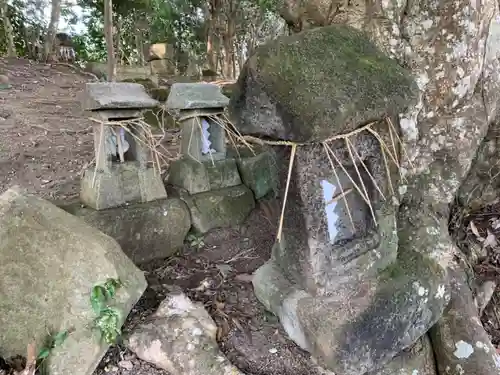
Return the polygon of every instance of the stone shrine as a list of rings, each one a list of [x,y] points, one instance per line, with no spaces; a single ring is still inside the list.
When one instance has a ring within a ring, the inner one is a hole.
[[[81,183],[81,199],[83,203],[90,207],[98,210],[121,206],[127,203],[147,202],[167,197],[161,176],[157,170],[148,164],[151,152],[147,145],[147,136],[145,126],[138,126],[127,121],[127,128],[121,125],[120,121],[126,121],[140,118],[145,110],[156,107],[160,103],[149,97],[142,85],[134,83],[99,82],[101,83],[87,83],[83,105],[84,109],[101,122],[94,125],[95,166],[86,169]]]
[[[176,112],[176,119],[181,125],[181,158],[171,163],[169,174],[168,183],[173,186],[190,207],[194,230],[204,233],[213,228],[234,225],[242,222],[253,208],[255,204],[252,191],[242,183],[236,160],[227,156],[225,131],[218,116],[222,114],[230,100],[222,94],[218,85],[207,83],[174,83],[171,88],[166,104],[168,109]]]
[[[378,50],[363,33],[345,26],[336,25],[309,30],[259,46],[243,67],[229,106],[234,125],[244,134],[297,143],[283,219],[282,233],[273,247],[271,259],[256,272],[253,281],[256,295],[266,308],[277,316],[290,338],[316,358],[321,365],[337,374],[356,375],[372,373],[389,365],[397,355],[420,340],[441,316],[450,296],[445,271],[430,255],[421,251],[404,238],[407,222],[399,223],[400,211],[397,190],[400,174],[394,161],[400,158],[399,144],[391,143],[395,136],[385,119],[389,118],[397,125],[397,115],[416,102],[418,89],[410,74]],[[282,200],[287,183],[291,151],[280,150],[280,188]]]

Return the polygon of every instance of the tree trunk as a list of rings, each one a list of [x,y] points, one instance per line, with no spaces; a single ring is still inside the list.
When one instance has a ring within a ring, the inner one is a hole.
[[[480,176],[488,175],[477,170],[483,152],[490,152],[489,164],[499,159],[500,150],[495,143],[484,144],[486,133],[498,133],[500,125],[500,74],[500,20],[497,0],[458,0],[453,2],[448,0],[354,1],[345,6],[330,11],[322,0],[308,1],[305,5],[294,0],[286,0],[280,13],[295,31],[333,23],[343,23],[365,31],[387,54],[412,71],[420,90],[419,102],[400,115],[400,128],[403,145],[407,155],[402,160],[403,183],[400,187],[400,214],[397,228],[412,241],[411,248],[435,260],[445,269],[456,268],[453,259],[460,252],[448,233],[442,233],[438,228],[448,227],[450,207],[457,199],[466,204],[474,192],[478,206],[486,205],[499,196],[500,185],[495,183],[496,194],[480,193],[486,189],[478,188],[478,183],[487,184],[492,181],[481,181]],[[477,356],[456,357],[437,356],[438,368],[443,370],[439,375],[469,373],[488,375],[498,375],[500,358],[494,351],[486,349],[480,364],[475,363]],[[450,328],[445,315],[437,326],[447,327],[445,339],[450,353],[458,352],[457,340],[474,343],[476,339],[455,325]],[[479,322],[478,318],[467,311],[461,310],[455,314],[470,322]],[[444,291],[448,296],[453,288],[446,284]],[[433,338],[433,345],[438,347],[444,343]],[[488,337],[484,332],[475,332],[476,337]],[[479,324],[476,330],[484,330]],[[428,220],[416,219],[426,216]]]
[[[104,0],[104,30],[106,42],[107,50],[107,80],[111,82],[111,81],[115,81],[116,75],[116,67],[114,50],[113,39],[113,19],[112,0]]]
[[[115,42],[116,60],[116,61],[118,65],[122,65],[123,63],[123,53],[121,46],[122,33],[122,29],[123,23],[121,15],[117,15],[116,20],[116,33],[114,38]]]
[[[207,5],[206,13],[207,23],[206,31],[207,45],[207,67],[211,70],[217,72],[217,53],[219,49],[219,44],[217,32],[217,25],[219,21],[220,13],[220,6],[221,8],[220,0],[210,0]]]
[[[226,30],[223,36],[224,52],[224,67],[223,74],[226,79],[230,79],[234,78],[233,71],[233,58],[234,50],[233,46],[235,30],[235,26],[234,21],[232,17],[227,17]]]
[[[54,42],[59,22],[61,11],[61,0],[52,0],[52,5],[50,22],[48,27],[44,44],[44,58],[47,62],[53,54],[54,50]]]
[[[17,55],[14,40],[13,30],[12,25],[9,18],[8,11],[8,7],[7,0],[1,0],[0,5],[0,14],[4,24],[5,35],[6,39],[7,51],[7,55],[10,57],[16,57]]]

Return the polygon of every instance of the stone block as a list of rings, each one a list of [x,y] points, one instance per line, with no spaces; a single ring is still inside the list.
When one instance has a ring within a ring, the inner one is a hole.
[[[48,373],[52,375],[91,375],[108,348],[94,328],[95,314],[89,301],[93,285],[105,283],[108,278],[119,279],[123,282],[110,304],[121,312],[120,326],[147,287],[144,275],[123,252],[115,240],[51,203],[45,200],[13,188],[0,195],[0,275],[0,294],[0,339],[2,356],[26,355],[26,345],[33,342],[37,348],[42,348],[48,337],[48,332],[60,332],[71,329],[71,333],[63,343],[53,349],[46,362]]]
[[[150,62],[155,60],[168,59],[173,60],[174,58],[175,50],[173,45],[168,43],[153,43],[145,48],[144,54],[146,57],[146,61]]]
[[[245,147],[243,147],[237,150],[232,149],[228,152],[228,156],[234,157],[237,163],[238,169],[243,183],[253,191],[256,200],[260,199],[272,192],[277,193],[278,176],[278,172],[276,156],[272,149],[265,148],[254,147],[253,152]]]
[[[83,109],[88,111],[105,110],[114,109],[112,110],[125,109],[144,109],[153,108],[161,104],[149,96],[146,91],[143,85],[137,83],[121,82],[93,82],[86,84],[82,103]]]
[[[102,171],[96,171],[94,167],[86,169],[81,181],[81,185],[80,198],[84,204],[94,209],[99,210],[121,206],[127,203],[142,202],[147,202],[166,198],[167,194],[161,177],[158,172],[151,168],[140,168],[137,162],[127,162],[126,163],[112,164],[108,172]]]
[[[168,181],[169,184],[185,189],[190,194],[195,194],[228,187],[236,186],[242,184],[235,159],[228,159],[211,162],[211,161],[200,162],[188,157],[184,157],[173,162],[170,166]]]
[[[192,226],[194,230],[201,233],[205,233],[216,228],[229,227],[242,224],[256,205],[251,190],[244,185],[240,185],[192,195],[186,193],[178,190],[179,195],[187,204],[191,213]]]
[[[184,240],[191,226],[190,212],[186,204],[178,198],[170,198],[151,202],[134,204],[103,210],[96,210],[82,206],[79,202],[68,204],[61,204],[60,207],[72,214],[82,219],[87,223],[113,238],[119,243],[127,256],[137,265],[153,260],[166,258],[172,255],[183,246]]]
[[[168,76],[175,75],[176,73],[176,69],[175,65],[173,65],[171,61],[167,59],[157,59],[149,62],[149,65],[151,70],[151,74],[156,75],[160,75],[160,76],[164,75]]]
[[[229,103],[229,98],[223,95],[219,86],[215,84],[207,83],[174,83],[171,88],[169,96],[166,103],[166,107],[170,109],[184,110],[189,109],[221,108],[226,107]]]

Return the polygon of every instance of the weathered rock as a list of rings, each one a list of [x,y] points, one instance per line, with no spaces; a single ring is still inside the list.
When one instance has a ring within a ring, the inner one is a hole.
[[[122,251],[115,240],[47,201],[32,195],[24,194],[18,188],[12,188],[0,196],[0,235],[2,239],[0,247],[0,288],[2,295],[0,302],[0,329],[1,356],[25,355],[27,344],[33,340],[40,349],[47,338],[47,332],[59,332],[72,329],[72,332],[62,344],[54,349],[47,360],[48,372],[54,375],[91,375],[108,348],[92,328],[95,316],[90,303],[90,295],[93,285],[106,282],[107,278],[120,279],[124,284],[118,291],[112,304],[121,312],[121,325],[129,312],[145,290],[147,285],[143,274]]]
[[[251,189],[256,200],[260,199],[272,192],[277,192],[278,176],[278,170],[276,156],[272,149],[266,149],[254,147],[253,152],[246,147],[242,147],[237,150],[233,149],[228,151],[228,156],[234,157],[237,163],[240,176],[244,184]]]
[[[217,326],[202,305],[194,303],[182,293],[172,293],[166,297],[149,321],[138,326],[131,335],[127,343],[128,348],[140,358],[151,363],[167,371],[172,375],[244,375],[229,362],[220,350],[216,341]]]
[[[383,368],[368,375],[437,375],[433,351],[428,335],[424,335],[417,343],[410,348],[400,353]]]
[[[430,335],[434,350],[439,373],[449,375],[477,374],[486,375],[496,375],[500,373],[500,357],[485,331],[477,313],[474,303],[471,290],[467,283],[467,275],[461,270],[451,270],[450,274],[451,278],[451,302],[443,316],[430,331]]]
[[[395,62],[378,50],[368,39],[366,35],[350,27],[334,25],[276,39],[259,47],[244,65],[231,99],[230,111],[237,127],[245,134],[257,134],[274,138],[300,142],[322,141],[339,134],[351,131],[364,124],[398,114],[417,101],[418,88],[410,74]]]
[[[199,162],[189,157],[183,157],[183,158],[173,161],[170,166],[168,180],[169,184],[185,189],[190,194],[195,194],[239,185],[242,184],[235,159],[225,159],[212,162],[210,161]]]
[[[193,109],[216,108],[221,108],[226,107],[229,103],[229,99],[223,95],[219,86],[209,83],[174,83],[171,87],[169,96],[166,103],[166,107],[170,109],[178,109],[182,110]]]
[[[98,83],[86,83],[86,91],[83,100],[83,106],[84,110],[95,110],[118,109],[138,109],[153,108],[158,106],[159,102],[151,98],[147,93],[143,85],[137,83],[119,82],[100,82]]]
[[[190,209],[192,225],[193,229],[201,233],[205,233],[215,228],[228,227],[242,224],[255,207],[255,201],[251,190],[244,185],[240,185],[231,187],[219,189],[193,195],[190,195],[180,189],[176,189],[176,193],[184,200]]]
[[[9,81],[9,77],[6,75],[0,74],[0,89],[7,89],[11,88],[11,85]]]
[[[172,255],[183,246],[185,238],[191,226],[190,212],[186,204],[178,198],[167,198],[169,199],[139,204],[134,204],[103,210],[96,210],[84,207],[80,203],[66,204],[60,207],[74,215],[81,218],[87,223],[113,238],[118,242],[127,256],[137,265],[151,260],[167,258]]]

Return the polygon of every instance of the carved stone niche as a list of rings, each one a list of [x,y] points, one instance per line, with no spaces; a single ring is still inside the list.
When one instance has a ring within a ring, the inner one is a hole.
[[[223,113],[224,109],[229,104],[229,99],[223,95],[219,87],[215,84],[201,83],[177,83],[172,86],[166,105],[168,109],[178,111],[178,116],[177,120],[180,124],[181,128],[181,154],[200,162],[208,161],[223,160],[226,156],[226,141],[225,130],[216,121],[214,117]]]
[[[225,129],[216,120],[217,116],[223,113],[225,108],[229,102],[228,98],[221,93],[221,89],[217,85],[208,83],[177,83],[172,86],[166,104],[167,109],[176,112],[176,120],[180,123],[181,131],[181,158],[171,164],[169,176],[169,184],[185,189],[190,195],[239,185],[241,181],[236,162],[233,158],[227,158],[226,139]]]
[[[151,151],[145,143],[148,125],[144,123],[140,126],[128,122],[126,129],[120,125],[120,121],[138,119],[142,116],[143,111],[156,107],[159,102],[149,97],[142,85],[134,83],[125,83],[107,82],[105,83],[87,83],[83,103],[84,110],[90,112],[91,116],[97,120],[93,127],[94,132],[95,166],[86,169],[82,178],[80,198],[85,205],[98,210],[120,206],[128,203],[145,202],[166,198],[167,194],[160,174],[149,164]]]

